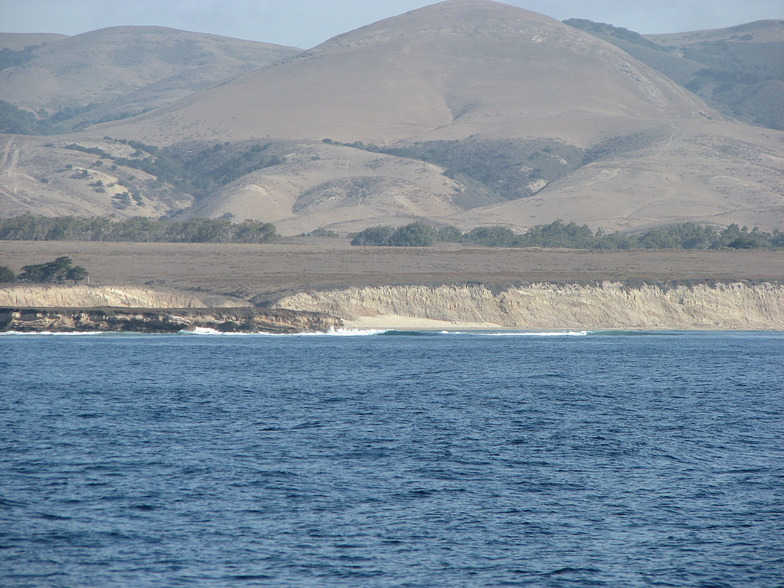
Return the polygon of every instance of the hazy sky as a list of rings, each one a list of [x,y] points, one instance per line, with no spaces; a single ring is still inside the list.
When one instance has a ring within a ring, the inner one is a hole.
[[[157,25],[306,48],[310,48],[336,35],[382,19],[430,4],[436,0],[0,0],[0,32],[57,32],[71,35],[114,25]],[[609,23],[643,33],[660,33],[725,27],[763,19],[784,19],[784,0],[506,0],[511,4],[561,20],[574,17]]]

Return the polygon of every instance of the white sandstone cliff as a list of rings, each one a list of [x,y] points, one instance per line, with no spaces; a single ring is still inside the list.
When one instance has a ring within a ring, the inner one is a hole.
[[[326,312],[342,318],[348,323],[368,327],[404,327],[413,325],[412,320],[437,321],[446,324],[534,329],[643,329],[666,330],[712,329],[735,330],[784,330],[784,285],[772,283],[741,283],[685,285],[641,285],[633,287],[622,283],[607,282],[591,285],[541,283],[507,288],[494,292],[482,285],[396,286],[353,288],[337,291],[301,293],[281,299],[275,306],[281,308]]]
[[[197,308],[211,306],[224,306],[221,304],[209,305],[194,297],[168,292],[157,291],[145,288],[126,286],[96,286],[78,285],[70,286],[17,284],[0,288],[0,307],[47,307],[70,308],[111,307],[149,308]]]

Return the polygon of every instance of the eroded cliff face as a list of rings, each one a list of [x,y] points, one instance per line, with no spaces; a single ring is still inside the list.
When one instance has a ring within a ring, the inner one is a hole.
[[[168,333],[206,329],[227,333],[265,333],[286,334],[308,332],[326,332],[343,326],[341,319],[321,313],[286,310],[266,310],[245,308],[229,309],[107,309],[27,308],[0,308],[0,331],[27,332],[121,332]]]
[[[391,326],[389,317],[403,317],[463,324],[497,325],[512,328],[549,329],[669,329],[784,330],[784,285],[776,283],[739,283],[684,285],[632,285],[608,282],[591,285],[541,283],[507,288],[495,292],[482,285],[400,286],[353,288],[337,291],[302,293],[281,299],[274,307],[331,313],[348,321],[362,321],[365,326],[372,326],[374,317],[379,319],[379,326]]]
[[[139,308],[194,308],[240,306],[250,306],[250,303],[219,298],[207,301],[194,297],[175,293],[130,286],[47,285],[15,284],[0,288],[0,306],[9,307],[45,307],[68,308],[112,307]]]
[[[589,285],[543,283],[492,289],[482,285],[405,286],[357,287],[334,291],[304,292],[281,299],[270,309],[209,307],[197,298],[139,288],[70,286],[53,287],[15,286],[0,289],[0,324],[0,330],[35,331],[119,331],[168,332],[206,328],[229,332],[262,332],[285,333],[323,331],[349,326],[388,328],[445,327],[449,326],[595,330],[608,329],[684,330],[697,329],[752,330],[784,330],[784,283],[652,284],[634,284],[607,282]]]

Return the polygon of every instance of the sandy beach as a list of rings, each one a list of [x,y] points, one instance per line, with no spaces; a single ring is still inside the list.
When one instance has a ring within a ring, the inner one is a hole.
[[[360,330],[416,330],[416,331],[493,330],[504,328],[503,326],[495,323],[481,323],[452,321],[418,318],[395,315],[363,316],[354,320],[344,320],[346,328]]]

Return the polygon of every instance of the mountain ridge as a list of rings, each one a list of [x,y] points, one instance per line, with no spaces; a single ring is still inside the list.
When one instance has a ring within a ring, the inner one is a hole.
[[[250,74],[133,121],[100,127],[113,136],[132,135],[155,144],[197,137],[203,140],[274,138],[319,139],[330,138],[343,142],[359,141],[384,144],[407,140],[464,138],[474,134],[528,134],[528,129],[515,131],[523,117],[539,125],[540,134],[564,110],[586,110],[609,126],[615,117],[697,116],[700,111],[718,114],[677,85],[613,47],[550,18],[500,3],[472,0],[453,0],[432,5],[340,35],[293,59]],[[568,100],[568,89],[579,84],[585,91],[580,105]],[[256,103],[264,105],[265,118],[252,117]],[[580,138],[573,133],[569,140],[593,142],[595,133]],[[573,63],[571,68],[547,66],[558,60]],[[614,87],[611,95],[601,92],[601,87]],[[174,129],[189,129],[178,137]],[[519,112],[521,102],[526,105],[525,115]],[[504,65],[502,73],[496,72],[499,61]]]
[[[687,221],[719,225],[735,222],[769,230],[784,227],[782,133],[730,121],[682,86],[608,42],[543,15],[487,0],[449,0],[347,32],[308,50],[271,63],[133,118],[102,124],[48,141],[8,139],[0,166],[0,215],[41,208],[38,192],[46,191],[47,210],[84,214],[98,209],[119,215],[252,218],[275,223],[282,234],[298,234],[320,228],[345,232],[376,225],[421,221],[464,228],[496,223],[518,229],[565,219],[616,231]],[[249,168],[239,179],[231,175],[205,193],[184,192],[189,182],[174,176],[230,166],[234,160]]]
[[[656,69],[697,95],[725,115],[738,120],[769,128],[784,130],[784,60],[780,57],[784,51],[784,20],[757,21],[723,29],[643,36],[623,28],[581,19],[568,19],[565,23],[581,29],[609,42]]]
[[[91,122],[100,116],[107,120],[135,114],[173,102],[191,93],[222,82],[243,72],[300,53],[299,49],[155,26],[116,26],[56,39],[33,47],[22,63],[0,70],[0,98],[22,108],[63,118],[68,108],[77,111],[71,118],[77,118],[79,111],[91,104],[91,110],[102,110],[99,115],[92,113]]]

